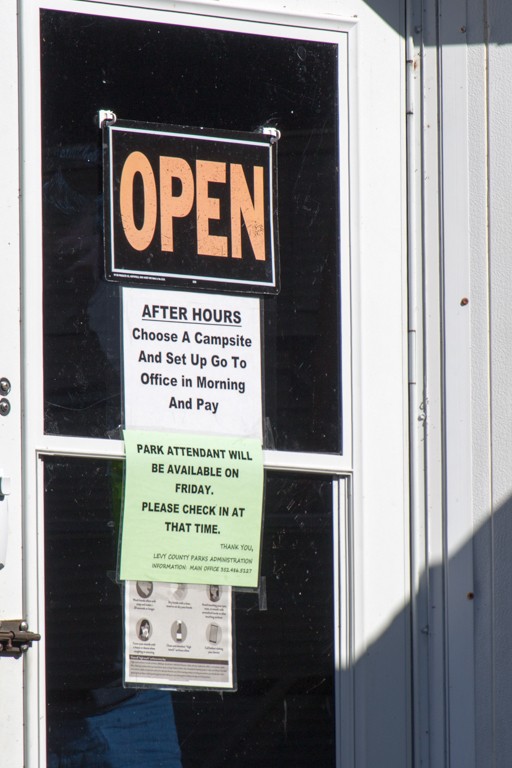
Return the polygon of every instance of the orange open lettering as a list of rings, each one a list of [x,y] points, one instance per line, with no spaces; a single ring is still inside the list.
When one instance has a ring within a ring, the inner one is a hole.
[[[157,219],[157,193],[154,172],[148,159],[142,152],[134,151],[128,156],[123,167],[120,184],[120,211],[122,224],[127,240],[134,249],[140,251],[147,249],[154,238]],[[133,192],[134,180],[137,173],[141,176],[143,185],[144,205],[144,219],[142,225],[139,229],[135,222],[133,204]]]
[[[264,167],[251,165],[247,170],[241,164],[197,159],[194,168],[184,158],[165,156],[159,157],[159,185],[155,179],[155,173],[147,156],[139,151],[134,151],[127,157],[122,170],[120,188],[120,210],[122,226],[128,242],[135,250],[141,251],[147,249],[153,241],[159,216],[160,230],[160,247],[163,252],[175,252],[179,246],[175,231],[175,219],[194,218],[193,209],[195,200],[195,221],[189,223],[195,227],[197,255],[204,256],[243,258],[242,228],[244,224],[254,260],[264,261],[266,257],[265,244],[265,204]],[[134,183],[138,173],[142,179],[143,213],[142,222],[137,226],[134,211]],[[211,183],[220,184],[229,183],[229,211],[222,211],[221,199],[212,195],[210,187]],[[219,222],[230,235],[211,234],[211,221]],[[252,192],[247,180],[252,178]]]

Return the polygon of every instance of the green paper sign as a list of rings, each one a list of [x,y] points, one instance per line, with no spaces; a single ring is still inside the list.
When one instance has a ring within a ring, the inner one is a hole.
[[[120,561],[120,580],[139,580],[258,587],[263,499],[263,460],[261,444],[255,439],[166,433],[129,430],[124,432],[126,461],[123,518]]]

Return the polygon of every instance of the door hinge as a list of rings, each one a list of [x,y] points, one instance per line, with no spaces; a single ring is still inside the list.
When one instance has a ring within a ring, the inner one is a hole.
[[[18,658],[31,647],[32,643],[41,639],[39,634],[28,631],[28,625],[26,621],[22,620],[2,620],[0,623],[0,657],[8,657]]]

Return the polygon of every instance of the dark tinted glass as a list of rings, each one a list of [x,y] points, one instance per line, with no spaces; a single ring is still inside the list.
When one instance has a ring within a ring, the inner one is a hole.
[[[185,768],[275,766],[293,768],[335,766],[334,651],[332,484],[329,478],[271,473],[266,481],[266,512],[262,553],[262,574],[266,588],[260,593],[237,593],[234,613],[238,691],[220,694],[212,692],[175,692],[143,691],[122,688],[122,656],[121,591],[114,579],[122,479],[122,463],[69,458],[45,460],[45,574],[49,765],[55,757],[77,760],[83,750],[85,765],[121,765],[126,750],[126,763],[147,766],[173,765],[168,758],[179,742]],[[161,755],[156,758],[148,745]]]
[[[331,44],[157,24],[45,10],[41,16],[43,184],[45,428],[51,434],[114,437],[121,422],[119,309],[118,288],[103,279],[102,233],[101,136],[93,120],[100,107],[114,110],[119,117],[141,121],[251,131],[267,123],[280,128],[278,185],[282,291],[278,297],[263,298],[264,314],[266,446],[282,450],[341,452],[339,288],[337,89],[337,47]]]

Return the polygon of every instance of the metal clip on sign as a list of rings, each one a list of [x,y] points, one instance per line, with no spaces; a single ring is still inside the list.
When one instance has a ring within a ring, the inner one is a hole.
[[[273,144],[280,140],[281,136],[281,132],[277,128],[270,126],[261,127],[260,132],[264,135],[271,136],[271,143]]]
[[[112,110],[104,109],[100,109],[98,112],[98,124],[101,129],[105,123],[112,124],[116,122],[117,118],[116,114]]]

